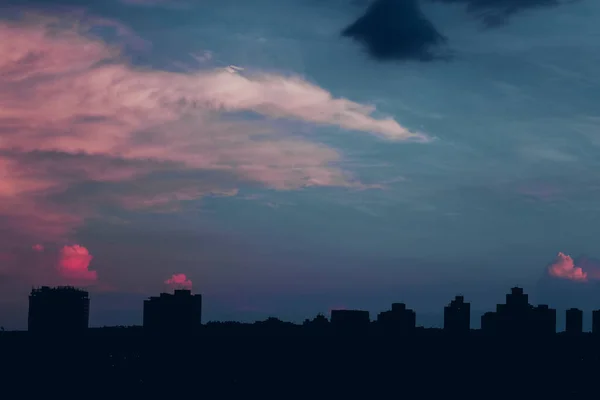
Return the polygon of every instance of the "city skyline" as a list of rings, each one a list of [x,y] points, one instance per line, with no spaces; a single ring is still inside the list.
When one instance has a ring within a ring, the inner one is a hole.
[[[208,324],[221,322],[256,323],[274,320],[305,326],[311,321],[318,321],[324,315],[326,321],[335,324],[336,315],[341,327],[347,318],[351,328],[353,323],[372,322],[387,325],[400,325],[400,331],[409,332],[415,328],[441,329],[449,333],[464,334],[468,331],[479,330],[489,333],[495,331],[496,320],[505,319],[512,313],[512,325],[521,326],[527,333],[529,324],[540,325],[541,333],[534,329],[535,334],[568,332],[577,333],[592,331],[600,334],[600,309],[594,309],[590,313],[572,306],[562,312],[564,318],[560,318],[560,311],[547,304],[532,304],[527,293],[521,287],[512,287],[505,297],[505,302],[497,304],[493,310],[472,314],[470,302],[462,295],[456,295],[444,306],[442,326],[429,326],[418,323],[417,314],[408,304],[401,302],[393,302],[390,309],[374,312],[358,308],[335,308],[310,316],[306,316],[300,321],[290,321],[271,314],[264,318],[252,321],[210,320],[203,322]],[[72,331],[90,328],[111,327],[106,325],[94,326],[89,324],[90,306],[89,292],[72,286],[41,287],[32,289],[29,298],[28,323],[28,331],[50,334]],[[143,319],[141,324],[132,323],[115,325],[132,327],[141,326],[151,332],[160,332],[165,326],[184,332],[199,328],[202,323],[202,316],[206,314],[203,305],[202,294],[193,292],[191,288],[180,285],[172,287],[173,293],[162,292],[157,296],[151,296],[143,299]],[[556,323],[562,319],[566,322],[562,328]],[[477,319],[481,322],[473,324]]]
[[[600,250],[597,246],[600,190],[596,177],[600,155],[600,73],[597,68],[600,3],[593,1],[503,0],[256,0],[250,3],[236,0],[104,0],[1,0],[0,6],[0,325],[12,330],[26,327],[27,295],[32,286],[74,285],[90,292],[92,325],[126,324],[141,320],[141,299],[176,284],[206,295],[207,319],[253,320],[276,314],[293,321],[337,307],[380,310],[398,300],[411,306],[424,325],[441,324],[442,307],[459,292],[474,305],[473,313],[486,311],[502,300],[506,287],[523,286],[534,304],[550,304],[561,311],[575,306],[588,312],[600,306]]]

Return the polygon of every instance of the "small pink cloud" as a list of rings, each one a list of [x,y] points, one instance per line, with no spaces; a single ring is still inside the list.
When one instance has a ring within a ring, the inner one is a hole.
[[[164,283],[169,286],[170,289],[183,289],[192,290],[192,281],[186,277],[186,275],[182,273],[177,274],[173,274],[171,278],[167,279]]]
[[[570,280],[580,282],[584,282],[588,281],[588,274],[580,267],[575,265],[573,258],[561,252],[559,252],[553,264],[548,267],[548,274],[553,277],[557,278]]]
[[[43,252],[44,250],[44,246],[40,244],[34,244],[36,245],[32,246],[32,249],[37,252]]]
[[[58,247],[50,244],[46,246],[11,246],[7,248],[0,247],[0,274],[4,279],[0,279],[0,291],[3,299],[22,299],[23,293],[27,292],[31,286],[46,286],[68,285],[87,288],[97,292],[116,291],[115,285],[110,282],[99,282],[97,271],[89,270],[93,257],[86,248],[78,244]],[[39,247],[43,247],[43,251],[38,251]]]
[[[88,269],[93,257],[85,247],[76,244],[71,246],[64,246],[59,252],[58,270],[62,277],[74,283],[92,283],[97,281],[97,272]]]

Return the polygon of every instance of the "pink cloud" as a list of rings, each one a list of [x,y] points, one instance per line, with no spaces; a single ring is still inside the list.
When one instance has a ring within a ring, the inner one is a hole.
[[[559,252],[553,264],[548,267],[548,274],[553,277],[557,278],[570,280],[580,282],[584,282],[588,281],[588,274],[580,267],[575,265],[573,258],[561,252]]]
[[[192,290],[192,281],[186,277],[186,275],[182,273],[178,274],[173,274],[171,278],[167,279],[164,283],[170,287],[168,288],[175,289],[183,289]]]
[[[129,63],[118,46],[111,45],[91,35],[91,24],[114,27],[122,37],[133,38],[131,31],[115,21],[89,18],[74,14],[69,16],[32,16],[22,21],[0,21],[0,185],[0,230],[5,246],[23,243],[61,243],[72,241],[75,232],[87,219],[104,217],[97,211],[108,205],[130,210],[177,211],[181,203],[210,195],[233,196],[240,182],[248,182],[279,190],[291,190],[309,186],[364,187],[338,165],[342,156],[334,149],[290,134],[265,121],[230,121],[223,118],[225,112],[253,112],[271,120],[287,119],[369,133],[391,140],[426,140],[424,135],[407,130],[391,118],[377,118],[372,115],[374,108],[342,98],[336,98],[329,92],[300,78],[269,74],[250,74],[221,69],[177,73],[137,68]],[[97,280],[96,272],[87,270],[92,257],[84,246],[65,246],[60,253],[59,270],[63,277],[91,281]],[[186,172],[187,179],[154,178],[160,172]],[[77,190],[87,184],[95,189]]]
[[[576,260],[575,264],[582,269],[587,276],[588,280],[600,280],[600,260],[588,258],[589,257],[580,257]]]
[[[85,247],[76,244],[71,246],[64,246],[59,252],[58,270],[61,276],[73,283],[81,284],[82,283],[94,283],[97,279],[97,272],[88,269],[93,257]]]
[[[51,245],[43,246],[43,251],[39,251],[40,246],[24,246],[20,245],[0,250],[0,275],[8,279],[0,279],[0,289],[3,299],[19,301],[23,299],[23,295],[33,286],[49,285],[47,286],[70,285],[81,287],[85,287],[89,290],[106,292],[117,290],[112,282],[100,282],[96,271],[90,270],[90,265],[93,258],[87,249],[80,245],[57,246]]]
[[[40,244],[36,244],[32,246],[32,249],[37,252],[41,252],[44,251],[44,246]]]

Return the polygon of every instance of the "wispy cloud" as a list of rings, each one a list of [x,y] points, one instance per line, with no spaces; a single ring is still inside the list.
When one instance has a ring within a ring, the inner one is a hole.
[[[341,155],[334,149],[276,130],[263,121],[247,121],[229,118],[232,112],[252,112],[267,118],[283,118],[365,132],[390,140],[427,140],[426,136],[408,130],[391,118],[373,117],[374,107],[334,97],[327,91],[298,77],[263,74],[244,74],[220,69],[180,73],[137,68],[129,64],[119,48],[92,36],[89,27],[80,21],[40,16],[21,21],[0,22],[0,210],[0,218],[6,230],[27,236],[32,242],[65,241],[86,219],[97,215],[99,206],[109,204],[129,209],[146,209],[196,199],[208,194],[233,195],[240,181],[250,182],[276,189],[286,190],[309,186],[357,186],[352,177],[335,165]],[[162,173],[191,172],[190,179],[160,179]]]

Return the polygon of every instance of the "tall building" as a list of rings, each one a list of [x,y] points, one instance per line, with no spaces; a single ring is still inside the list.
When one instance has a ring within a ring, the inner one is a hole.
[[[528,295],[524,293],[523,289],[515,286],[506,297],[506,304],[498,304],[496,308],[496,312],[488,312],[482,316],[482,330],[487,333],[506,335],[523,335],[552,334],[556,333],[556,310],[550,308],[546,305],[541,305],[534,307],[528,302]]]
[[[536,334],[543,335],[551,335],[556,333],[556,309],[552,309],[547,305],[539,305],[531,310],[532,311],[534,318],[532,318],[533,329]]]
[[[531,312],[533,307],[529,304],[528,295],[524,293],[523,289],[519,287],[512,287],[510,293],[506,295],[506,304],[501,304],[497,305],[496,315],[498,319],[497,324],[497,328],[501,334],[519,335],[529,333],[531,327],[532,317]]]
[[[191,290],[175,290],[173,294],[166,293],[162,293],[157,297],[151,297],[144,301],[143,310],[143,323],[144,329],[150,332],[171,333],[190,333],[196,330],[201,326],[202,308],[202,296],[198,294],[193,295]]]
[[[368,311],[360,310],[331,310],[331,318],[330,318],[332,327],[337,331],[354,332],[363,331],[367,330],[370,324],[370,316]]]
[[[497,324],[497,317],[495,312],[490,311],[484,313],[481,317],[481,329],[484,333],[489,334],[493,334],[497,333],[498,329]]]
[[[89,306],[90,302],[88,292],[83,290],[72,287],[62,286],[52,288],[45,286],[32,289],[29,298],[28,325],[28,331],[36,333],[72,333],[85,332],[88,327],[89,321]]]
[[[385,311],[378,314],[377,321],[377,325],[385,331],[394,331],[400,333],[409,333],[414,331],[416,326],[416,315],[415,311],[408,309],[404,303],[392,303],[392,310]]]
[[[595,335],[600,335],[600,310],[594,310],[592,313],[592,333],[597,334]]]
[[[523,288],[517,287],[510,288],[512,293],[506,294],[506,306],[511,309],[516,311],[517,310],[524,310],[528,308],[529,304],[528,299],[528,295],[524,293]]]
[[[581,334],[583,331],[583,311],[576,308],[571,308],[566,311],[566,327],[565,331],[570,334]]]
[[[444,331],[451,333],[465,333],[470,331],[470,303],[465,302],[463,296],[455,296],[455,299],[451,301],[449,305],[444,308]]]

